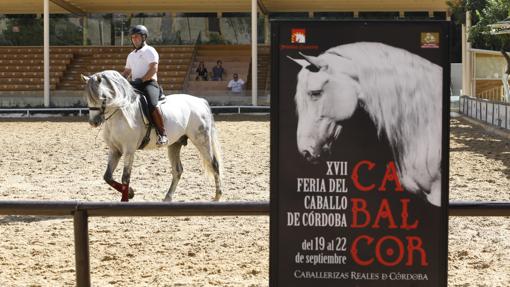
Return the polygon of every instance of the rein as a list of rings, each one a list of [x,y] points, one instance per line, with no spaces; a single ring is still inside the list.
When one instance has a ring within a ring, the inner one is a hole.
[[[118,108],[111,114],[110,113],[110,117],[109,115],[106,119],[105,117],[105,122],[111,118],[120,108]]]
[[[103,99],[101,106],[102,107],[89,107],[89,110],[92,111],[100,111],[99,115],[103,117],[105,116],[106,103],[106,99]],[[103,124],[104,123],[110,119],[119,109],[118,107],[116,110],[107,117],[105,119],[101,124],[94,140],[95,144],[98,145],[96,144],[97,138],[98,136],[101,131],[101,128]]]

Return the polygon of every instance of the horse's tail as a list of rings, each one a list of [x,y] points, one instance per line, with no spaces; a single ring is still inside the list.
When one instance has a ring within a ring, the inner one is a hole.
[[[216,129],[214,119],[212,119],[211,135],[211,139],[213,154],[213,165],[217,166],[216,170],[217,170],[220,176],[223,174],[223,166],[222,155],[220,146]],[[212,112],[211,115],[212,117]]]
[[[223,165],[221,149],[218,137],[218,134],[215,125],[214,117],[210,107],[207,101],[205,101],[209,111],[210,121],[210,142],[212,149],[212,156],[210,164],[203,158],[205,169],[209,176],[213,177],[216,172],[221,179],[223,172]]]

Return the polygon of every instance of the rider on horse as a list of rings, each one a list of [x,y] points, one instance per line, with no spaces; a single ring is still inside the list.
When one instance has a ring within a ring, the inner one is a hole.
[[[140,91],[146,96],[150,113],[158,135],[157,145],[164,145],[168,143],[162,115],[160,108],[157,106],[161,91],[157,81],[157,73],[158,69],[159,55],[155,49],[146,43],[148,35],[148,31],[146,27],[142,25],[138,25],[130,29],[131,40],[132,44],[135,49],[128,55],[125,68],[122,74],[126,78],[131,76],[133,87]]]

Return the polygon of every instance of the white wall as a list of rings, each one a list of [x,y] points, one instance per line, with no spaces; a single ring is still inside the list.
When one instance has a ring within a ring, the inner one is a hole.
[[[452,96],[460,96],[460,91],[462,88],[462,63],[452,63],[451,66],[451,82]]]

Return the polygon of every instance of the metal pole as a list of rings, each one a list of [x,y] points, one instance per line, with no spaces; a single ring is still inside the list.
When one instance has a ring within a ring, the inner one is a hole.
[[[270,201],[248,202],[224,202],[214,203],[210,202],[178,203],[144,202],[146,203],[96,202],[56,201],[24,201],[14,200],[8,201],[0,200],[0,215],[34,215],[67,216],[73,214],[74,218],[75,237],[76,243],[75,249],[77,254],[77,265],[82,266],[76,270],[82,274],[90,274],[82,270],[89,270],[88,229],[88,217],[121,217],[180,216],[267,216],[270,212]],[[448,208],[451,216],[510,216],[510,202],[500,201],[485,202],[471,201],[449,201]]]
[[[476,119],[477,108],[477,104],[476,100],[472,99],[471,108],[471,117],[473,117],[473,115]]]
[[[510,202],[484,202],[462,201],[450,201],[448,206],[448,210],[449,216],[506,216],[510,215]]]
[[[258,50],[257,43],[258,36],[257,27],[257,0],[251,0],[251,27],[252,45],[251,49],[252,55],[252,67],[251,72],[252,76],[251,80],[252,84],[252,105],[257,107],[257,86],[258,82],[257,68],[258,63],[257,58],[257,54]]]
[[[84,16],[82,16],[82,21],[83,25],[82,28],[82,44],[83,46],[87,46],[88,42],[88,16],[86,15]]]
[[[492,125],[494,125],[495,111],[495,104],[493,101],[492,106],[493,106],[492,111]]]
[[[75,248],[76,274],[76,286],[81,287],[87,287],[91,286],[90,275],[90,265],[89,248],[88,225],[88,215],[86,210],[76,210],[74,213],[74,226]]]
[[[475,99],[475,118],[478,119],[478,101],[479,100]]]
[[[476,53],[474,52],[473,51],[470,55],[470,70],[471,68],[470,74],[471,76],[470,81],[472,84],[472,91],[471,95],[474,97],[478,97],[477,94],[477,87],[476,72],[477,68],[476,59]]]
[[[462,56],[462,91],[461,96],[464,95],[468,95],[468,87],[469,87],[468,83],[468,79],[467,58],[467,52],[468,54],[467,47],[467,40],[466,33],[467,33],[465,24],[463,24],[461,28]]]
[[[485,122],[489,123],[488,122],[488,102],[485,102],[485,105],[486,109],[485,107],[486,117]]]
[[[264,29],[265,35],[264,40],[264,44],[268,45],[270,44],[270,40],[271,36],[270,31],[269,17],[270,16],[266,15],[264,17]]]
[[[122,19],[121,24],[121,45],[119,46],[123,46],[124,40],[124,22]]]
[[[479,103],[478,99],[475,99],[475,119],[479,120],[478,116],[479,114],[479,110],[482,111],[479,108]]]
[[[499,108],[497,109],[498,115],[497,119],[498,123],[498,127],[501,127],[502,122],[501,117],[501,107],[498,103],[497,107]],[[496,105],[496,103],[493,104]],[[496,116],[494,115],[493,115],[494,117]]]
[[[49,60],[50,62],[49,55],[49,0],[44,0],[44,15],[43,19],[44,33],[44,61],[43,66],[44,64],[44,106],[49,108],[50,102],[50,79]]]
[[[466,36],[469,34],[471,27],[471,16],[470,11],[466,11],[466,24],[465,29],[466,37],[465,35],[466,45],[466,49],[465,47],[466,55],[465,61],[466,69],[466,81],[467,79],[466,87],[470,88],[464,92],[464,94],[472,96],[476,96],[476,92],[473,88],[473,82],[474,84],[473,77],[472,58],[471,47],[471,43],[469,42],[469,38]]]
[[[479,102],[479,113],[480,119],[478,120],[483,121],[482,110],[482,103],[480,99]]]

